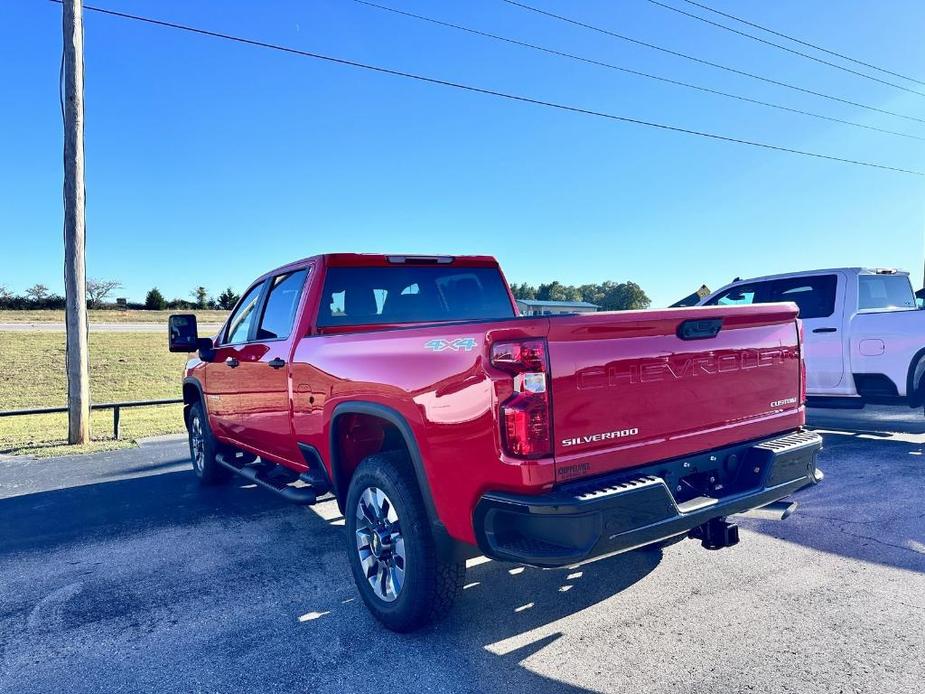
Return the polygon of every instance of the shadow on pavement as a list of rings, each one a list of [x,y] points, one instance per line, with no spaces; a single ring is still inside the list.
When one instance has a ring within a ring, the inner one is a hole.
[[[800,506],[793,516],[782,522],[762,521],[745,518],[739,522],[742,526],[785,540],[830,553],[925,573],[925,445],[887,434],[825,431],[824,447],[817,464],[825,473],[824,483],[794,495]]]
[[[191,471],[163,473],[22,495],[0,500],[0,524],[6,530],[0,538],[0,556],[11,552],[28,551],[49,551],[62,544],[105,540],[132,533],[155,531],[159,528],[190,525],[211,518],[246,520],[249,516],[262,515],[273,509],[289,508],[288,504],[268,494],[258,494],[259,490],[236,487],[200,487]],[[176,464],[173,460],[153,467]]]
[[[560,630],[546,626],[618,595],[651,572],[661,560],[661,551],[642,551],[594,563],[574,570],[544,571],[487,561],[469,568],[466,588],[449,619],[417,634],[395,635],[381,628],[366,611],[353,584],[345,556],[342,517],[327,503],[327,518],[280,501],[264,491],[239,483],[202,489],[190,470],[157,472],[160,464],[138,470],[143,476],[54,489],[0,499],[0,624],[0,689],[14,691],[98,690],[100,677],[129,689],[275,690],[315,691],[320,680],[330,682],[334,691],[367,691],[371,685],[367,664],[372,652],[401,665],[401,672],[391,674],[393,689],[472,691],[584,691],[532,672],[521,663],[561,637]]]

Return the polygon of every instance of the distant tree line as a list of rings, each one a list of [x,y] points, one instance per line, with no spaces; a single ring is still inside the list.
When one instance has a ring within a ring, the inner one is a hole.
[[[215,297],[210,296],[206,287],[199,286],[190,291],[191,300],[180,299],[166,300],[157,287],[153,288],[147,293],[144,304],[139,307],[150,310],[180,309],[185,310],[199,309],[224,310],[231,310],[237,302],[240,296],[229,287]]]
[[[65,297],[50,292],[46,285],[38,283],[26,289],[21,295],[12,293],[6,285],[0,285],[0,309],[15,309],[19,310],[38,309],[63,309],[65,305]]]
[[[608,311],[619,310],[645,309],[650,306],[651,301],[642,288],[634,282],[615,282],[609,280],[599,284],[564,285],[557,281],[535,287],[526,283],[512,284],[511,289],[516,299],[531,299],[549,301],[583,301],[595,304]]]
[[[123,286],[120,281],[88,278],[86,284],[86,299],[88,308],[99,309],[118,309],[127,308],[139,310],[181,310],[202,309],[231,310],[240,297],[229,287],[214,298],[204,286],[195,287],[190,293],[191,300],[176,298],[168,301],[156,287],[148,291],[144,303],[111,300],[113,292]],[[0,284],[0,309],[24,310],[47,309],[65,309],[65,297],[50,291],[47,285],[37,283],[18,294],[11,292],[7,285]]]
[[[537,286],[517,282],[511,286],[515,298],[560,301],[584,301],[598,305],[604,310],[624,310],[649,308],[651,301],[642,288],[634,282],[615,282],[609,280],[599,284],[564,285],[557,281]],[[87,279],[87,303],[89,308],[123,308],[157,310],[187,310],[198,309],[231,310],[240,297],[229,287],[216,296],[211,296],[205,287],[197,286],[189,292],[190,299],[175,298],[168,301],[156,286],[149,290],[143,303],[129,302],[122,304],[112,303],[109,299],[115,290],[123,286],[116,280]],[[45,284],[37,283],[18,295],[11,292],[6,285],[0,284],[0,309],[62,309],[66,306],[64,297],[51,292]]]

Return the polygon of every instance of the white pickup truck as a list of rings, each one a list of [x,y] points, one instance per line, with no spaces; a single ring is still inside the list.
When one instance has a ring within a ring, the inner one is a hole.
[[[798,305],[805,332],[808,404],[826,407],[863,407],[865,403],[900,404],[916,407],[925,404],[925,311],[917,309],[916,298],[908,273],[889,269],[837,268],[767,276],[744,280],[738,279],[702,299],[700,305],[735,305],[784,301],[792,301]]]

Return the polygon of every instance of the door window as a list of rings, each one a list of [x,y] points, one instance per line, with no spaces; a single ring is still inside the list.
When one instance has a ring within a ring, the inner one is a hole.
[[[257,333],[257,340],[285,339],[290,335],[307,271],[303,269],[282,275],[277,276],[272,279],[266,304]]]
[[[237,306],[228,323],[226,344],[240,344],[248,341],[251,327],[253,323],[262,288],[264,283],[259,283],[250,289]]]

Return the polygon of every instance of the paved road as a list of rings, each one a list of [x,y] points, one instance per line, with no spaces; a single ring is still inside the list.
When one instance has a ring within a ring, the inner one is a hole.
[[[383,631],[365,611],[347,574],[342,524],[332,503],[309,509],[288,506],[260,490],[234,484],[218,489],[198,489],[179,441],[73,459],[0,461],[0,692],[177,691],[329,691],[333,692],[578,691],[714,694],[749,692],[921,692],[925,669],[925,436],[914,433],[860,435],[844,431],[827,434],[821,461],[827,482],[802,495],[800,510],[785,522],[743,520],[741,544],[712,554],[690,540],[661,552],[640,552],[591,564],[572,572],[532,570],[490,561],[471,566],[461,603],[447,621],[424,632],[402,636]],[[889,430],[874,412],[853,413],[841,428]]]
[[[133,333],[166,332],[166,323],[148,322],[127,323],[113,322],[91,322],[89,324],[89,332],[118,332]],[[31,323],[7,322],[0,324],[0,332],[65,332],[65,326],[64,322],[37,322]],[[220,325],[200,324],[199,329],[202,334],[213,334],[219,331]]]

